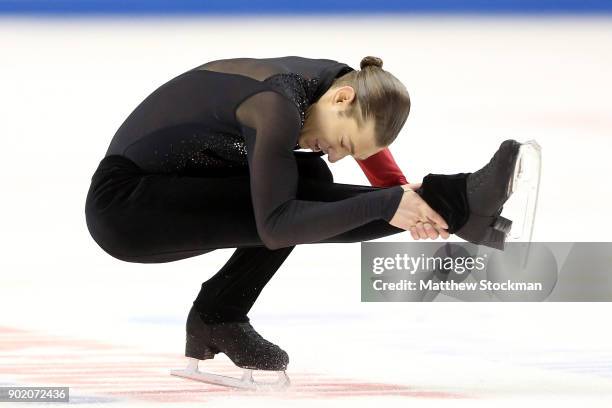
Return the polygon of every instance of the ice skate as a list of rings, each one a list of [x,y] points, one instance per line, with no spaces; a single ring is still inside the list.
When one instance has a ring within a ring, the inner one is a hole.
[[[170,374],[208,383],[245,389],[260,390],[284,390],[290,385],[290,381],[285,371],[288,363],[288,356],[286,352],[274,344],[266,340],[256,332],[249,322],[227,322],[212,324],[204,323],[193,306],[187,318],[186,355],[189,359],[188,366],[182,370],[172,370]],[[226,354],[235,365],[245,370],[241,379],[199,371],[198,363],[202,360],[212,359],[219,352]],[[253,378],[253,370],[275,371],[279,375],[276,382],[256,382]]]
[[[497,249],[503,249],[509,232],[522,231],[513,235],[530,240],[534,218],[539,186],[540,158],[540,147],[534,140],[523,144],[513,140],[505,140],[501,145],[489,163],[476,172],[451,175],[429,174],[423,180],[422,187],[417,191],[428,204],[446,220],[449,226],[448,232],[453,233],[471,243],[480,244]],[[515,213],[515,218],[524,220],[519,228],[513,227],[513,220],[501,215],[504,205],[513,193],[518,190],[526,191],[527,202],[522,213]]]

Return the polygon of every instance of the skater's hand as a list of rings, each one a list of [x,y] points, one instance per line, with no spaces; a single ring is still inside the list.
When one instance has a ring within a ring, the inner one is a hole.
[[[420,187],[422,183],[414,183],[402,185],[404,192],[402,199],[394,216],[390,221],[390,224],[396,227],[409,230],[414,240],[425,239],[436,239],[440,236],[444,239],[449,238],[448,225],[440,215],[428,206],[426,202],[414,191]]]

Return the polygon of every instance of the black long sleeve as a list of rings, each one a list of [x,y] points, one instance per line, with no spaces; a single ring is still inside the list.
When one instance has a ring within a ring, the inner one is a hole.
[[[298,109],[283,96],[273,91],[264,91],[248,97],[241,108],[244,117],[242,129],[246,144],[249,167],[252,199],[258,233],[267,248],[274,249],[299,244],[316,242],[350,230],[377,219],[389,220],[393,217],[404,192],[401,186],[384,188],[335,202],[320,202],[300,200],[296,199],[298,176],[297,166],[293,151],[300,132],[300,115]]]

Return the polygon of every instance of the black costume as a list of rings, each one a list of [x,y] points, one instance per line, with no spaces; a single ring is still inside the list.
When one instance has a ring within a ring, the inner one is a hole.
[[[109,254],[124,261],[146,263],[172,261],[206,253],[219,248],[237,248],[224,267],[205,283],[194,304],[205,322],[249,321],[246,315],[264,286],[297,244],[366,241],[405,231],[389,224],[404,192],[400,185],[385,188],[336,183],[320,152],[300,152],[297,142],[307,107],[318,100],[329,88],[335,78],[353,70],[348,65],[332,60],[289,56],[263,59],[244,58],[214,61],[192,69],[163,84],[143,101],[121,125],[93,176],[86,203],[86,221],[92,237]],[[251,117],[258,117],[256,124],[245,125],[236,119],[236,112],[240,106]]]

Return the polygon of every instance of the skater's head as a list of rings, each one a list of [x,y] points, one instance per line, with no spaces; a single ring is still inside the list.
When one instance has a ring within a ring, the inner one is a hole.
[[[307,109],[305,122],[300,137],[300,146],[317,151],[322,150],[327,153],[329,162],[336,162],[349,154],[358,159],[364,159],[378,152],[391,144],[400,132],[408,117],[411,103],[407,89],[394,75],[382,69],[382,59],[369,56],[362,59],[359,70],[352,71],[336,79],[325,93]]]

